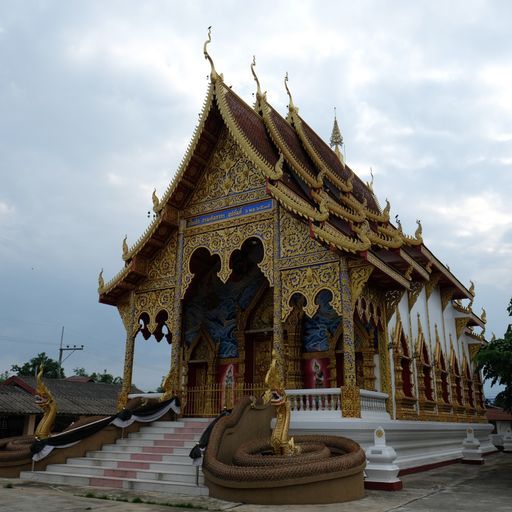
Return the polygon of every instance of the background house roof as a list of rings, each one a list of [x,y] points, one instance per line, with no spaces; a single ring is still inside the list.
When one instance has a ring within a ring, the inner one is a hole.
[[[83,415],[111,415],[117,411],[117,399],[121,389],[121,385],[117,385],[61,379],[51,379],[45,378],[44,383],[49,389],[57,403],[58,414]],[[24,414],[41,413],[41,409],[35,405],[33,396],[36,388],[36,377],[15,377],[8,378],[0,387],[0,391],[5,399],[0,398],[0,412],[9,412],[15,414]],[[132,386],[131,393],[141,393],[138,388]]]

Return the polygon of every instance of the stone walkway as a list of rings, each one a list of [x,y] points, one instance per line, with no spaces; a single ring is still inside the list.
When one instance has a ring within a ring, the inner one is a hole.
[[[23,483],[16,479],[0,479],[0,512],[77,512],[81,511],[108,512],[166,512],[181,511],[185,508],[217,510],[232,510],[236,512],[268,512],[272,510],[306,512],[312,511],[335,512],[422,512],[446,510],[452,512],[480,512],[484,511],[507,512],[512,511],[512,454],[501,453],[487,457],[484,466],[455,464],[434,470],[403,477],[404,489],[398,492],[366,491],[366,497],[359,501],[343,504],[291,506],[270,506],[248,505],[225,502],[206,497],[168,496],[152,493],[135,493],[127,491],[115,491],[64,486],[60,487],[31,483]],[[111,499],[98,499],[101,495]]]

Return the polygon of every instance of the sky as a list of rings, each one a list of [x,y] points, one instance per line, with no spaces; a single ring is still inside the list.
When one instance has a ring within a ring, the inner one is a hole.
[[[422,220],[425,243],[463,283],[476,282],[475,312],[487,308],[487,333],[502,336],[509,322],[506,310],[512,291],[512,212],[508,203],[512,189],[512,3],[505,1],[260,1],[256,3],[229,1],[104,1],[0,0],[0,372],[43,352],[57,360],[62,325],[65,345],[84,345],[84,351],[65,353],[64,371],[70,376],[76,367],[122,375],[125,333],[115,307],[97,303],[98,272],[103,268],[106,281],[122,268],[122,239],[134,243],[147,226],[153,188],[161,196],[174,175],[190,141],[206,93],[209,68],[201,53],[208,26],[212,26],[211,56],[228,84],[250,104],[256,88],[249,68],[256,54],[258,76],[271,104],[285,114],[287,98],[283,83],[285,71],[299,112],[326,141],[330,137],[335,106],[349,164],[364,181],[374,172],[374,189],[382,204],[389,197],[392,217],[398,213],[406,232],[414,233],[416,219]],[[155,389],[169,368],[170,346],[137,338],[133,381],[143,390]]]

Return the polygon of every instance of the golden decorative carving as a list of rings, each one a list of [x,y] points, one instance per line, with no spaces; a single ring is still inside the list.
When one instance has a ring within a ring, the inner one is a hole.
[[[386,307],[386,313],[387,319],[386,324],[388,324],[390,320],[397,308],[406,290],[400,289],[395,290],[390,290],[386,291],[384,295]]]
[[[310,227],[314,236],[331,246],[333,246],[343,251],[354,252],[352,253],[367,251],[371,246],[371,242],[368,238],[367,234],[369,230],[369,227],[366,221],[365,228],[360,230],[358,233],[359,240],[349,236],[345,235],[331,225],[326,223],[323,228],[312,224]]]
[[[173,317],[174,313],[173,303],[174,297],[174,287],[162,290],[157,290],[139,293],[135,293],[135,313],[134,318],[138,321],[143,313],[146,313],[149,317],[149,322],[147,327],[151,333],[154,333],[157,327],[157,322],[156,317],[159,312],[164,311],[167,313],[168,317],[165,323],[170,332],[173,329],[174,321]]]
[[[332,254],[322,245],[311,237],[309,232],[309,228],[307,224],[283,210],[280,215],[281,219],[280,226],[281,233],[280,246],[280,258],[295,257],[317,252]]]
[[[476,356],[482,347],[483,346],[477,343],[472,343],[468,345],[468,350],[472,361],[475,361],[476,357]]]
[[[53,396],[42,380],[44,367],[41,363],[37,376],[36,383],[35,402],[38,407],[42,409],[43,413],[43,416],[36,429],[34,435],[37,440],[43,440],[48,438],[51,436],[51,432],[54,425],[57,413],[57,405]]]
[[[441,299],[442,311],[445,311],[444,310],[452,298],[453,297],[454,289],[450,287],[451,288],[446,288],[442,290],[441,291]]]
[[[296,194],[286,186],[279,182],[275,184],[267,183],[267,192],[289,211],[312,221],[323,222],[327,220],[329,216],[329,212],[325,203],[321,203],[318,211],[306,201]]]
[[[482,312],[480,316],[481,319],[484,324],[488,323],[487,322],[487,317],[485,308],[482,307]]]
[[[233,251],[241,248],[244,242],[250,238],[258,238],[262,243],[264,250],[263,260],[258,265],[270,284],[273,285],[273,252],[272,248],[273,238],[273,224],[271,220],[252,222],[227,228],[224,228],[222,222],[215,226],[216,230],[190,234],[188,231],[185,237],[183,262],[184,266],[182,280],[181,298],[183,298],[192,280],[193,275],[190,269],[190,259],[195,250],[202,247],[207,249],[212,254],[219,255],[221,262],[221,267],[218,275],[222,281],[226,282],[230,275],[229,260]]]
[[[408,292],[408,301],[409,311],[411,311],[419,296],[423,287],[423,283],[419,282],[413,282],[412,281],[410,290]]]
[[[339,263],[335,262],[320,265],[284,270],[281,272],[282,278],[282,320],[285,321],[292,309],[290,302],[292,295],[297,292],[302,294],[306,299],[305,312],[311,319],[318,309],[315,299],[318,293],[323,290],[329,290],[332,294],[332,299],[331,303],[336,312],[341,316],[342,314],[342,307],[339,280],[339,274],[340,270]]]
[[[349,418],[357,418],[361,417],[360,396],[360,391],[358,387],[354,385],[346,385],[341,388],[341,402],[342,416]]]
[[[354,308],[356,303],[362,292],[370,276],[374,269],[373,265],[362,264],[349,264],[349,271],[350,283],[352,306]]]
[[[215,199],[222,198],[256,189],[265,185],[263,176],[252,161],[245,156],[240,147],[228,130],[224,129],[221,134],[214,153],[194,192],[190,205],[194,205]]]
[[[386,320],[384,316],[384,298],[382,293],[373,288],[364,287],[363,291],[356,302],[356,310],[361,320],[368,322],[372,322],[376,326],[386,327]]]
[[[414,269],[413,265],[409,265],[409,266],[404,274],[404,278],[408,280],[409,281],[411,281],[412,277],[412,273]]]
[[[147,286],[156,285],[167,285],[167,287],[175,284],[176,261],[177,239],[177,232],[174,232],[169,240],[166,244],[156,255],[148,265],[148,275]]]
[[[341,201],[349,204],[349,206],[345,206],[336,202],[335,200],[328,196],[325,191],[319,191],[311,190],[311,197],[319,203],[323,200],[325,200],[328,209],[331,213],[340,218],[348,221],[357,222],[362,222],[365,220],[365,216],[361,206],[358,210],[354,208],[353,201],[346,200],[347,196],[341,196]]]
[[[117,308],[119,313],[125,329],[127,333],[130,333],[132,326],[132,308],[129,300],[124,302],[117,304]],[[135,332],[139,331],[138,330],[138,326],[139,325],[135,324]]]
[[[429,299],[433,291],[437,286],[439,282],[441,275],[437,273],[433,275],[432,274],[429,281],[425,284],[426,296],[427,300]]]
[[[466,317],[459,318],[455,318],[456,331],[456,335],[457,341],[461,336],[468,323],[469,319]]]

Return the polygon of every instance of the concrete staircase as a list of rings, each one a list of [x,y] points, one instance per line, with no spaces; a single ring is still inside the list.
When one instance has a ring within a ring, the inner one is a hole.
[[[69,458],[65,464],[49,464],[45,471],[21,472],[20,479],[52,484],[63,484],[88,487],[98,487],[196,495],[208,495],[208,489],[204,486],[202,473],[199,468],[199,485],[196,485],[196,468],[189,457],[189,453],[208,424],[209,419],[197,418],[189,418],[179,421],[156,421],[147,426],[141,427],[139,432],[130,434],[127,438],[118,440],[115,444],[104,445],[101,451],[92,451],[80,458]]]

